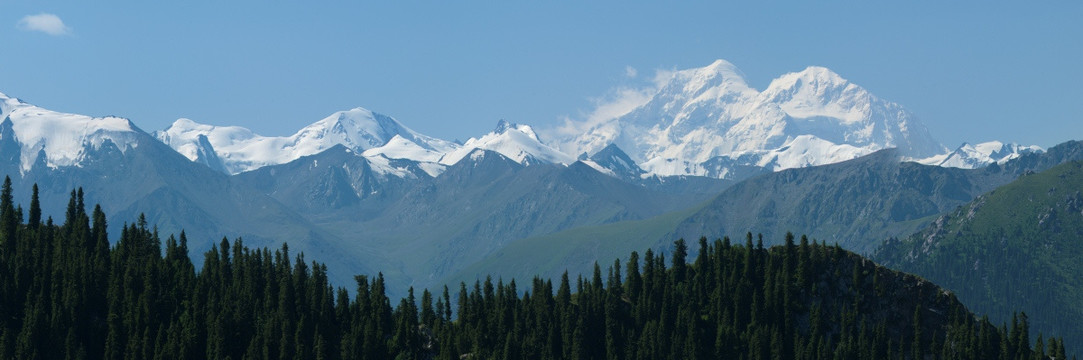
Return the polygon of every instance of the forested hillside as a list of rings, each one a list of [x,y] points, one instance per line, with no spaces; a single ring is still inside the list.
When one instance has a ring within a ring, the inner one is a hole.
[[[911,236],[886,242],[873,258],[887,266],[923,276],[953,291],[976,313],[987,314],[995,320],[1007,320],[1006,311],[1027,311],[1035,328],[1058,333],[1074,344],[1083,340],[1083,225],[1083,162],[1073,161],[1036,174],[1027,175],[940,217],[924,230]]]
[[[902,359],[927,358],[992,359],[1064,358],[1065,344],[1059,338],[1039,336],[1033,348],[1026,315],[1014,317],[1010,328],[974,318],[950,293],[920,278],[888,270],[845,250],[787,236],[783,245],[768,249],[748,234],[743,246],[731,244],[728,238],[710,242],[701,238],[694,262],[688,263],[687,244],[677,240],[671,255],[632,253],[626,262],[616,261],[604,271],[598,265],[590,278],[535,279],[524,289],[513,280],[487,280],[460,286],[454,298],[446,287],[435,296],[425,289],[417,300],[413,289],[393,307],[382,275],[356,277],[355,291],[330,287],[325,266],[290,254],[289,249],[249,249],[240,241],[223,240],[204,255],[203,268],[197,272],[189,258],[185,233],[164,240],[142,219],[122,227],[119,242],[110,247],[105,216],[98,207],[87,215],[81,190],[73,191],[62,225],[43,217],[35,195],[27,212],[13,204],[10,183],[6,180],[0,200],[0,358],[37,359],[429,359],[683,359],[687,358]]]

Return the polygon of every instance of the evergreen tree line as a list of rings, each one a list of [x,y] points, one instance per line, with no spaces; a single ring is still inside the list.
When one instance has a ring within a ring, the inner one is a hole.
[[[326,266],[290,254],[287,244],[276,250],[247,248],[241,240],[224,240],[204,254],[204,264],[198,272],[189,258],[185,232],[162,241],[141,215],[136,223],[123,225],[118,243],[110,247],[106,218],[99,205],[87,215],[81,189],[72,192],[63,224],[42,217],[35,184],[28,213],[13,204],[10,178],[5,180],[0,196],[0,359],[662,359],[1027,359],[1066,358],[1063,340],[1039,335],[1033,347],[1024,313],[999,328],[970,314],[953,296],[920,279],[886,269],[840,248],[788,235],[784,245],[766,249],[748,233],[742,246],[727,239],[699,240],[694,263],[687,262],[689,248],[683,240],[676,241],[670,257],[647,250],[642,257],[634,251],[624,263],[616,261],[604,271],[596,264],[592,276],[570,279],[566,272],[558,284],[535,277],[525,291],[515,281],[487,280],[459,285],[454,299],[446,286],[436,295],[425,289],[418,300],[413,289],[393,307],[382,275],[357,277],[354,292],[329,285]]]

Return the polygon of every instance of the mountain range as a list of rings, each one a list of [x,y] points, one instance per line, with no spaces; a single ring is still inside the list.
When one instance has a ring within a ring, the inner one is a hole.
[[[566,269],[588,269],[595,260],[607,261],[635,248],[652,248],[663,252],[673,240],[728,236],[739,237],[749,233],[762,236],[766,245],[778,244],[787,232],[807,232],[810,237],[865,253],[872,253],[885,239],[907,236],[924,228],[939,216],[1024,175],[1042,171],[1069,161],[1083,161],[1083,142],[1071,141],[1052,147],[1047,152],[1027,154],[1000,164],[994,163],[979,169],[961,169],[901,161],[898,151],[887,149],[853,160],[821,166],[786,170],[757,176],[728,187],[693,206],[653,217],[576,228],[514,241],[495,253],[448,276],[443,282],[456,283],[498,270],[511,277],[558,276]]]
[[[378,158],[410,160],[434,177],[475,149],[493,150],[521,164],[569,164],[590,159],[616,148],[631,161],[620,168],[596,167],[601,171],[638,172],[640,176],[699,176],[740,181],[755,169],[771,171],[835,163],[889,148],[897,148],[901,156],[931,165],[972,168],[1005,161],[1023,153],[1043,151],[1040,147],[992,142],[961,146],[951,151],[934,139],[917,117],[899,105],[877,97],[826,68],[812,67],[774,79],[763,92],[749,87],[736,67],[721,59],[705,67],[671,72],[653,89],[645,90],[647,100],[619,116],[568,123],[561,128],[536,131],[533,127],[500,120],[493,132],[458,143],[422,135],[388,116],[360,108],[337,112],[288,136],[261,136],[241,127],[204,125],[184,118],[153,135],[190,159],[231,175],[288,162],[341,145],[373,161],[387,162]]]
[[[999,178],[965,175],[989,170],[952,169],[999,166],[1046,153],[1040,148],[995,142],[962,146],[952,151],[935,140],[915,116],[899,105],[877,97],[825,68],[813,67],[778,77],[763,91],[750,88],[734,65],[719,59],[707,67],[670,72],[633,108],[614,117],[571,122],[550,130],[500,120],[493,131],[460,143],[421,134],[391,117],[361,108],[336,112],[288,136],[263,136],[242,127],[207,125],[181,118],[166,129],[148,134],[128,119],[56,113],[0,93],[0,169],[14,180],[18,200],[26,204],[31,184],[39,183],[44,213],[60,215],[72,188],[86,187],[90,203],[102,202],[112,223],[133,222],[141,213],[164,234],[187,231],[194,251],[204,251],[222,237],[243,237],[249,245],[275,247],[283,242],[326,261],[333,279],[348,284],[353,274],[383,270],[392,284],[433,285],[512,250],[511,245],[580,229],[632,222],[652,224],[650,244],[679,236],[755,231],[771,234],[824,220],[800,216],[792,211],[829,198],[822,191],[819,198],[788,199],[790,210],[771,197],[771,181],[791,182],[809,175],[822,185],[862,174],[862,163],[874,168],[867,181],[905,180],[916,174],[929,174],[925,201],[900,193],[897,201],[881,204],[869,199],[894,190],[881,187],[853,195],[870,203],[864,211],[890,210],[888,217],[861,226],[916,230],[920,220],[967,201],[1018,173],[1005,170]],[[851,235],[869,229],[857,226],[812,228],[857,250],[872,249],[872,237],[897,233],[881,230],[859,240]],[[748,215],[781,214],[770,227],[750,228]],[[620,254],[640,247],[623,244],[605,250]],[[553,266],[578,267],[584,262],[554,261]],[[854,215],[836,214],[835,223],[847,223]],[[726,207],[743,213],[726,215]]]

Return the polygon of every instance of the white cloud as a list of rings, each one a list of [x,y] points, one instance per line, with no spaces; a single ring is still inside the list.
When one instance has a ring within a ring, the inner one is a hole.
[[[613,88],[603,97],[590,99],[594,106],[590,112],[582,112],[576,117],[564,117],[557,126],[538,130],[546,138],[552,140],[549,144],[568,154],[592,153],[613,142],[620,133],[620,124],[615,120],[646,104],[665,86],[671,81],[675,74],[676,70],[656,69],[652,79],[645,84],[635,87],[624,86]],[[634,68],[626,66],[626,75],[639,74]]]
[[[633,67],[629,65],[625,67],[625,75],[629,78],[635,78],[638,74],[637,70]]]
[[[651,99],[656,90],[651,88],[619,88],[614,90],[612,95],[608,98],[599,100],[595,100],[596,107],[587,117],[587,124],[594,125],[623,116],[638,107],[643,105]]]
[[[645,104],[664,86],[672,79],[676,71],[664,69],[657,69],[650,85],[636,88],[630,87],[619,87],[611,90],[607,97],[591,99],[595,106],[594,110],[587,115],[585,123],[589,127],[620,117]],[[632,77],[637,76],[637,71],[629,65],[626,69],[626,74]]]
[[[55,36],[61,36],[71,34],[72,29],[63,23],[63,22],[57,15],[46,13],[42,13],[35,15],[28,15],[22,18],[17,24],[18,28],[25,31],[36,31]]]
[[[595,108],[588,113],[581,114],[577,120],[566,116],[561,124],[552,129],[543,130],[548,138],[556,140],[552,145],[569,154],[590,153],[597,151],[609,143],[613,141],[618,132],[619,124],[611,121],[624,115],[647,103],[658,90],[654,88],[636,88],[622,87],[611,90],[607,97],[592,99]],[[593,139],[575,141],[576,138],[587,133],[593,134]]]

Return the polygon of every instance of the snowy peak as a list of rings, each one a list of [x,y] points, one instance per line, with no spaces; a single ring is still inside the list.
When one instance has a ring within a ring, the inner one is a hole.
[[[568,153],[595,153],[610,144],[616,144],[649,173],[660,175],[681,175],[726,176],[731,173],[721,164],[737,164],[741,166],[767,165],[775,170],[798,166],[821,165],[849,159],[885,148],[896,148],[911,156],[926,157],[946,151],[914,116],[897,104],[881,100],[827,68],[813,67],[780,76],[762,92],[749,87],[735,66],[725,61],[716,61],[706,67],[677,71],[662,77],[657,89],[635,92],[646,96],[631,110],[607,120],[567,124],[560,132],[565,136],[556,139],[558,146]]]
[[[499,152],[491,150],[478,148],[468,151],[462,159],[454,164],[449,166],[447,171],[459,173],[466,172],[474,173],[483,172],[488,176],[492,176],[498,174],[523,168],[526,165],[507,157],[503,154]]]
[[[240,172],[256,163],[268,164],[266,157],[255,156],[247,153],[266,142],[267,138],[260,136],[245,128],[234,126],[217,126],[198,123],[186,118],[176,120],[169,128],[152,134],[158,139],[192,161],[207,164],[202,160],[208,158],[208,151],[214,152],[215,156],[222,165],[218,170],[231,174]]]
[[[851,83],[840,75],[825,67],[817,66],[810,66],[803,70],[785,74],[773,80],[764,92],[769,93],[783,89],[808,88],[818,90],[828,90],[849,88],[856,85]]]
[[[501,119],[493,131],[479,138],[471,138],[460,147],[447,153],[439,162],[445,165],[452,165],[479,149],[496,152],[515,162],[525,165],[540,163],[567,164],[574,162],[573,158],[541,142],[538,136],[530,126],[511,123]]]
[[[495,134],[507,134],[510,132],[517,132],[523,134],[531,140],[540,143],[541,140],[531,126],[511,123],[505,120],[499,120],[497,125],[493,132]]]
[[[415,134],[390,117],[361,108],[355,108],[350,110],[337,112],[304,128],[295,135],[296,143],[319,147],[321,146],[341,144],[356,151],[361,151],[384,145],[392,138],[397,135],[404,135],[412,139]]]
[[[581,161],[601,172],[628,179],[639,179],[645,172],[622,150],[614,144],[611,144],[587,159]]]
[[[828,117],[838,119],[845,123],[856,123],[868,118],[871,105],[869,93],[864,89],[850,82],[828,69],[821,67],[809,67],[803,71],[784,75],[773,81],[763,93],[765,102],[776,103],[791,117],[798,118]]]
[[[463,145],[423,135],[406,127],[390,117],[361,108],[337,112],[302,129],[292,136],[280,137],[265,137],[241,127],[222,127],[202,124],[186,119],[179,119],[169,128],[154,135],[162,141],[193,161],[214,165],[212,157],[204,155],[211,149],[220,161],[225,173],[232,174],[253,170],[264,166],[287,163],[303,156],[319,153],[340,144],[376,164],[390,160],[406,160],[414,163],[430,176],[438,176],[450,165],[454,164],[478,149],[494,151],[520,164],[548,163],[567,164],[573,162],[570,157],[542,143],[533,128],[527,125],[516,124],[501,120],[493,131],[479,138],[472,138]]]
[[[370,156],[381,155],[390,159],[398,159],[400,155],[421,162],[435,162],[439,157],[431,154],[445,152],[456,147],[453,143],[429,137],[413,131],[390,117],[361,108],[337,112],[303,128],[292,136],[274,137],[262,136],[242,127],[205,125],[186,119],[179,119],[169,128],[155,134],[157,138],[193,161],[198,161],[200,149],[213,149],[227,174],[235,174],[269,165],[283,164],[301,157],[318,153],[340,144],[357,153],[376,149]],[[200,136],[205,137],[210,146],[200,144]],[[426,169],[438,172],[440,167],[430,167]]]
[[[759,158],[755,165],[774,171],[842,162],[873,153],[875,150],[868,148],[862,148],[847,144],[837,144],[816,137],[812,135],[799,135],[780,148],[767,151]]]
[[[509,130],[515,128],[512,126],[514,125],[509,122],[503,119],[499,120],[493,132],[496,133],[503,133]]]
[[[1003,143],[999,141],[991,141],[974,145],[964,143],[950,153],[917,160],[917,162],[929,165],[972,169],[987,166],[995,163],[1000,164],[1019,157],[1024,154],[1045,152],[1041,147],[1033,145],[1027,146],[1011,143]]]
[[[386,159],[394,159],[413,160],[426,173],[430,176],[434,177],[439,175],[445,170],[446,166],[439,163],[439,159],[445,154],[439,151],[425,147],[400,135],[396,134],[392,139],[382,146],[366,150],[361,154],[367,158],[372,159],[378,157]]]
[[[94,117],[56,112],[32,105],[0,93],[0,117],[5,125],[10,127],[13,133],[13,141],[19,145],[19,169],[24,173],[32,168],[41,154],[44,154],[45,165],[52,168],[80,165],[89,152],[100,148],[103,144],[110,143],[117,147],[122,152],[138,146],[138,138],[142,132],[127,119],[116,117]]]
[[[712,92],[716,95],[722,93],[732,92],[737,93],[744,93],[752,89],[747,84],[740,70],[735,65],[720,59],[705,67],[677,71],[669,82],[668,86],[672,90],[681,89],[676,93],[691,95],[695,97],[706,92]]]
[[[337,112],[286,137],[264,137],[242,128],[205,126],[182,119],[157,137],[194,161],[213,162],[207,150],[213,150],[227,173],[234,174],[324,151],[334,145],[342,145],[366,157],[416,161],[432,177],[481,149],[495,152],[518,164],[571,164],[576,158],[567,154],[596,154],[581,161],[603,172],[621,176],[667,175],[695,175],[725,178],[754,172],[755,168],[774,170],[827,164],[851,159],[886,148],[896,148],[909,157],[922,158],[947,152],[914,116],[897,104],[880,99],[827,68],[814,66],[776,78],[763,92],[750,87],[737,67],[722,59],[703,67],[660,73],[653,87],[635,91],[635,98],[618,111],[604,112],[612,117],[569,123],[546,143],[531,126],[500,120],[492,132],[459,144],[420,135],[389,117],[360,108]]]

